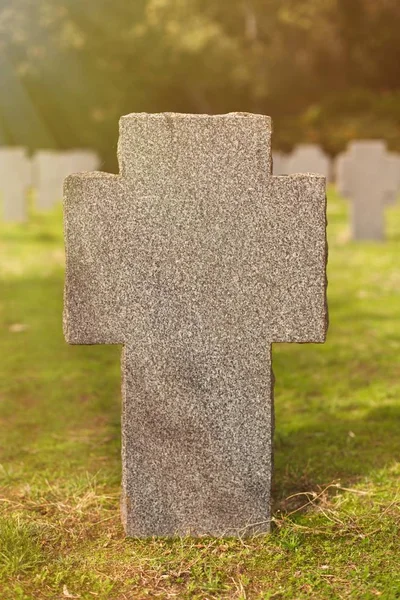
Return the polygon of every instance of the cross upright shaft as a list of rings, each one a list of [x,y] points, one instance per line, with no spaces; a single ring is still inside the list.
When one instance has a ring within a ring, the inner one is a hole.
[[[69,177],[65,185],[65,227],[67,258],[64,322],[65,337],[70,344],[123,343],[123,492],[122,511],[126,534],[138,536],[188,534],[233,535],[269,530],[273,424],[272,342],[323,342],[327,329],[326,291],[325,178],[318,176],[271,177],[271,126],[269,117],[236,113],[222,116],[164,114],[158,115],[133,114],[121,119],[119,149],[120,175],[82,174]]]

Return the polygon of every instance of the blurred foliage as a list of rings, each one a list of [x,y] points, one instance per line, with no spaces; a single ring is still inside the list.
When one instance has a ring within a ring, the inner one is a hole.
[[[267,113],[275,119],[275,147],[287,150],[300,141],[320,142],[331,154],[338,153],[353,137],[382,137],[400,151],[400,4],[398,0],[232,0],[135,0],[0,0],[0,142],[38,147],[56,147],[91,146],[101,151],[107,167],[114,167],[118,116],[131,112],[173,111],[219,113],[237,110]]]

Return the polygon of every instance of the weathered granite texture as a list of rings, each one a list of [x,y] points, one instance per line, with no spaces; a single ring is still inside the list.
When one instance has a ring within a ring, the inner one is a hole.
[[[65,182],[65,229],[67,260],[64,321],[65,340],[73,344],[123,344],[123,489],[122,512],[127,535],[138,536],[188,534],[235,535],[269,531],[272,463],[273,405],[271,342],[324,342],[327,324],[326,291],[325,178],[317,176],[271,177],[271,120],[265,116],[236,113],[219,116],[170,114],[134,114],[121,118],[119,148],[120,176],[99,173],[71,176]]]
[[[351,200],[351,219],[352,237],[356,240],[383,240],[385,236],[384,212],[386,205],[394,203],[400,190],[400,168],[398,156],[388,152],[384,141],[378,140],[361,140],[350,143],[347,151],[338,157],[336,164],[337,186],[340,193]]]
[[[24,148],[14,147],[2,147],[0,150],[0,211],[2,220],[9,222],[23,222],[27,220],[27,192],[31,182],[30,161]]]

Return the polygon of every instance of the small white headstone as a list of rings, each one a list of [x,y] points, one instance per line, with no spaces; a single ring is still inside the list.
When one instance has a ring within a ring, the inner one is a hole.
[[[73,344],[124,344],[123,372],[122,517],[127,534],[136,537],[189,535],[242,536],[270,530],[273,422],[273,378],[271,368],[271,344],[275,342],[324,342],[327,325],[326,284],[326,221],[325,178],[312,175],[271,177],[271,120],[266,116],[240,113],[214,116],[165,113],[129,115],[121,119],[119,147],[120,175],[90,173],[74,175],[66,179],[64,207],[66,244],[66,272],[64,330],[67,341]]]
[[[384,240],[384,209],[386,205],[395,203],[399,190],[400,180],[400,160],[398,155],[387,152],[386,142],[380,140],[364,140],[351,142],[346,152],[338,157],[336,164],[337,186],[339,193],[348,198],[352,201],[351,219],[353,239],[358,240]]]
[[[0,192],[2,208],[2,219],[7,222],[24,222],[27,218],[27,209],[26,196],[27,190],[31,183],[30,176],[30,161],[24,148],[5,148],[0,148]]]
[[[48,210],[52,208],[56,202],[62,198],[62,153],[52,150],[40,150],[34,156],[32,162],[32,175],[33,185],[36,191],[36,204],[38,209],[43,210]]]
[[[288,155],[283,153],[284,152],[275,151],[277,152],[273,152],[273,175],[284,175],[288,173],[287,165]]]
[[[294,150],[286,159],[286,163],[287,173],[291,174],[303,172],[319,174],[326,177],[327,181],[331,180],[332,169],[331,164],[331,160],[317,144],[299,144]]]
[[[98,170],[100,167],[100,161],[99,156],[95,152],[87,150],[72,150],[67,153],[68,154],[67,161],[69,172],[65,176],[76,173],[81,172],[89,172]]]
[[[41,150],[36,153],[32,161],[33,179],[33,184],[37,191],[37,208],[40,210],[50,210],[57,202],[62,200],[64,179],[69,175],[74,173],[92,171],[97,169],[100,161],[95,152],[84,150],[56,151],[51,150]]]

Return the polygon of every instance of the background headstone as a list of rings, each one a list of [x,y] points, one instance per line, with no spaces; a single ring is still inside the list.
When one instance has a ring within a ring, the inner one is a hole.
[[[329,181],[332,179],[332,161],[317,144],[300,144],[295,148],[291,154],[287,156],[286,163],[287,173],[313,173],[322,175]]]
[[[390,178],[391,180],[392,176],[395,182],[395,194],[389,194],[389,200],[388,198],[390,204],[394,204],[398,201],[398,196],[400,193],[400,153],[390,152],[389,154],[390,174],[391,172]]]
[[[62,176],[60,173],[60,152],[51,150],[39,150],[34,155],[32,159],[32,180],[36,195],[36,207],[41,210],[48,210],[52,208],[57,201],[61,199],[62,189],[60,185],[60,179],[62,182]]]
[[[32,161],[33,177],[32,175],[33,184],[36,190],[36,205],[39,210],[50,210],[57,202],[62,200],[63,192],[63,184],[64,180],[68,175],[79,172],[93,171],[98,168],[100,162],[96,153],[86,150],[52,151],[54,150],[40,150],[34,156]]]
[[[95,152],[88,150],[71,150],[65,153],[66,157],[67,166],[68,172],[65,177],[71,174],[82,172],[89,172],[98,170],[100,167],[100,161],[99,157]]]
[[[22,148],[0,147],[0,194],[1,216],[4,221],[9,222],[24,222],[27,218],[27,192],[31,182],[30,160],[25,149]]]
[[[276,151],[274,152],[273,153],[273,175],[285,175],[288,173],[287,166],[287,161],[288,155],[282,152]]]
[[[347,151],[338,157],[336,164],[337,188],[340,194],[351,200],[351,221],[353,240],[384,240],[384,210],[386,205],[395,203],[399,190],[399,160],[397,155],[387,152],[386,142],[379,140],[358,140],[350,143]]]
[[[240,535],[269,530],[272,468],[273,408],[272,342],[324,342],[326,329],[326,219],[325,178],[318,176],[271,177],[271,123],[269,117],[236,113],[227,115],[135,114],[121,118],[119,149],[120,175],[89,173],[68,177],[65,184],[66,281],[64,317],[65,340],[73,344],[123,344],[123,406],[122,429],[123,490],[122,511],[126,534],[143,537],[155,535]]]

